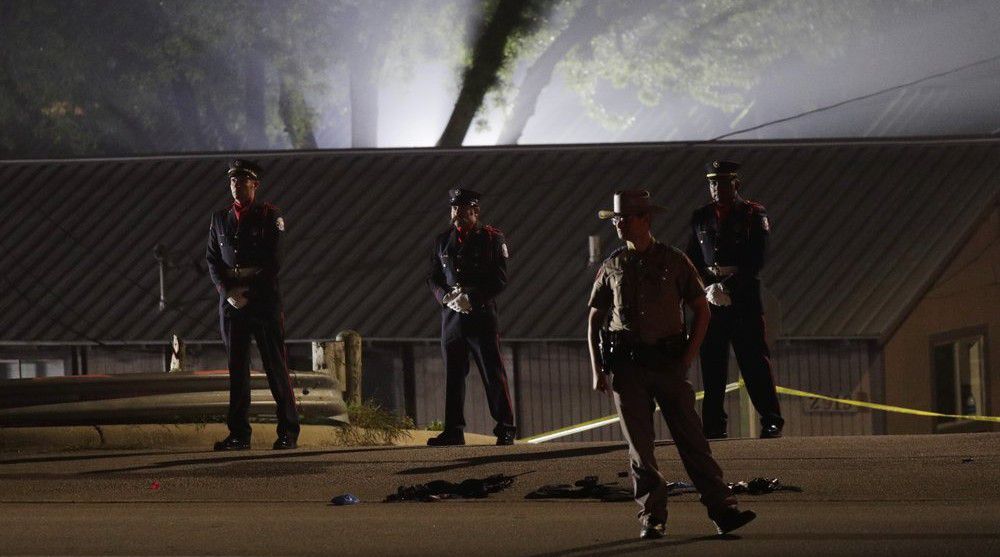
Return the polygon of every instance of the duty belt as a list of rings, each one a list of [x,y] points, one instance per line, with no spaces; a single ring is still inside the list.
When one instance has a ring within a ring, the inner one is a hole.
[[[258,267],[237,267],[239,268],[225,269],[224,272],[225,276],[232,279],[243,280],[249,279],[259,274],[263,270]]]
[[[600,354],[605,371],[610,371],[618,357],[632,362],[652,368],[657,368],[674,361],[678,362],[687,346],[687,336],[683,333],[661,338],[649,343],[641,342],[632,331],[610,331],[602,329],[600,333]]]

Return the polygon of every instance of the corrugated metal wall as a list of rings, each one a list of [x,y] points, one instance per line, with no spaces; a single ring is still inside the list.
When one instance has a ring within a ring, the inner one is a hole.
[[[884,401],[881,352],[874,341],[860,340],[833,340],[811,341],[779,341],[774,348],[774,365],[779,385],[839,398],[880,402]],[[790,435],[852,435],[884,433],[884,414],[861,408],[805,398],[781,396],[782,413],[786,420],[785,432]]]
[[[502,351],[521,438],[615,414],[610,398],[591,389],[589,358],[584,340],[560,340],[556,341],[503,341]],[[427,340],[411,341],[369,341],[364,341],[363,395],[396,412],[412,415],[420,428],[444,419],[445,372],[438,341]],[[774,343],[772,360],[779,385],[841,398],[883,401],[881,353],[874,340],[785,340]],[[784,395],[780,396],[788,436],[884,434],[884,415],[855,407]],[[166,347],[149,346],[88,347],[85,352],[89,374],[106,374],[163,371]],[[467,431],[490,434],[495,424],[490,416],[477,367],[471,362],[466,395]],[[222,344],[196,344],[187,346],[188,369],[226,369],[226,360]],[[731,392],[726,402],[731,437],[749,430],[741,421],[741,396]],[[622,440],[617,424],[563,438],[568,441],[601,441]],[[310,369],[310,345],[302,342],[288,344],[291,368]],[[697,391],[702,387],[697,361],[688,376]],[[655,420],[658,438],[671,438],[663,420]],[[251,350],[252,368],[261,369],[258,351]],[[735,358],[730,358],[730,381],[736,380]],[[6,352],[12,354],[24,351],[8,348]]]
[[[165,348],[160,346],[93,346],[86,349],[88,374],[94,375],[103,374],[109,375],[142,372],[151,372],[164,371],[164,360]]]
[[[524,437],[614,414],[613,406],[607,397],[591,390],[588,349],[583,341],[508,341],[503,344],[503,356],[520,430],[519,436]],[[881,363],[877,347],[873,341],[855,340],[809,341],[779,341],[773,348],[773,363],[779,385],[831,396],[863,400],[881,400],[881,393],[874,389],[881,384]],[[444,418],[445,371],[437,342],[365,342],[365,397],[372,396],[388,408],[413,413],[419,427]],[[781,402],[788,436],[880,434],[880,418],[867,410],[809,399],[781,395]],[[467,384],[466,403],[467,431],[490,434],[493,426],[476,366],[472,363]],[[618,426],[612,425],[564,438],[570,441],[621,440]],[[727,398],[727,412],[730,417],[730,434],[736,436],[741,430],[740,394],[732,392]],[[697,391],[702,387],[696,362],[689,376]],[[658,436],[667,440],[670,436],[662,420],[656,419]],[[731,358],[730,380],[736,380],[735,358]],[[408,371],[405,364],[408,350],[412,355]],[[406,393],[408,381],[412,384],[409,398]]]
[[[85,347],[87,374],[116,374],[164,371],[170,360],[170,348],[162,345],[110,345]],[[185,367],[192,370],[226,370],[228,365],[224,345],[220,342],[211,343],[187,343]],[[311,369],[311,344],[302,342],[291,342],[286,344],[288,352],[289,364],[290,369],[307,370]],[[250,369],[263,370],[258,351],[254,347],[250,351]]]

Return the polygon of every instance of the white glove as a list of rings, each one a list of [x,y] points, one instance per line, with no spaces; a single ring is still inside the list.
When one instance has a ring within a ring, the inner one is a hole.
[[[248,304],[248,300],[245,295],[245,294],[249,288],[236,288],[232,289],[227,292],[227,302],[236,309],[240,309],[244,307]]]
[[[464,313],[468,313],[472,310],[472,306],[468,294],[463,292],[458,295],[454,302],[458,307],[460,312]]]
[[[443,304],[454,311],[461,313],[468,313],[471,309],[467,294],[463,293],[460,286],[455,286],[452,291],[443,296],[442,301]]]
[[[732,300],[730,296],[726,291],[724,286],[720,283],[714,283],[705,288],[705,291],[708,302],[713,305],[723,307],[732,305]]]
[[[461,293],[459,289],[456,288],[449,292],[445,294],[442,298],[442,304],[450,307],[451,303],[458,298]]]
[[[470,313],[472,307],[467,294],[459,293],[456,297],[449,302],[446,306],[454,311],[465,314]]]

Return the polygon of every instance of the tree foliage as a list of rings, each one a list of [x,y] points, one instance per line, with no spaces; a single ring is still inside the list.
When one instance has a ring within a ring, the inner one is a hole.
[[[646,0],[620,0],[612,5],[596,0],[569,0],[556,4],[537,34],[523,39],[518,71],[509,67],[492,96],[496,104],[506,109],[507,116],[498,139],[499,144],[517,143],[534,111],[542,91],[559,71],[578,96],[588,115],[608,129],[621,130],[634,124],[634,111],[617,112],[624,91],[644,106],[657,106],[667,99],[684,99],[693,104],[730,113],[748,110],[754,101],[745,94],[752,89],[769,66],[792,57],[830,57],[841,51],[850,37],[865,33],[876,7],[868,0],[825,2],[818,0],[727,0],[662,2]]]
[[[489,91],[497,86],[501,72],[514,56],[511,46],[515,44],[517,37],[533,30],[539,23],[546,4],[541,0],[496,0],[495,6],[486,10],[475,40],[469,65],[464,69],[461,87],[451,115],[438,142],[438,146],[451,147],[461,146],[471,124]]]
[[[438,25],[428,25],[430,19],[448,15],[455,2],[375,0],[303,0],[266,3],[248,0],[108,0],[98,3],[88,0],[8,0],[0,3],[0,116],[7,125],[0,131],[0,157],[33,157],[162,152],[317,148],[320,138],[368,147],[377,145],[378,89],[388,70],[403,73],[401,63],[415,64],[420,60],[428,37],[440,37],[444,28],[455,30],[454,23],[436,19]],[[459,48],[450,48],[449,55],[460,56]],[[396,63],[386,64],[392,53]]]
[[[834,56],[854,37],[866,34],[873,18],[893,11],[873,0],[467,0],[212,0],[0,0],[0,158],[240,150],[311,149],[323,146],[379,147],[380,94],[385,84],[399,86],[418,74],[430,59],[456,67],[455,103],[438,145],[460,146],[471,128],[487,129],[497,108],[503,113],[498,143],[516,144],[535,114],[542,92],[558,78],[577,96],[587,115],[611,131],[633,126],[638,106],[682,106],[726,114],[736,123],[753,105],[752,92],[768,69],[783,61]],[[926,5],[941,10],[944,0],[900,0],[893,10]],[[656,117],[679,119],[685,116],[660,110]]]
[[[650,106],[657,105],[666,97],[684,97],[729,113],[744,109],[749,101],[744,94],[753,87],[768,66],[791,55],[804,56],[831,55],[839,49],[850,32],[863,26],[870,16],[872,4],[866,0],[831,2],[812,0],[716,0],[650,4],[649,10],[637,10],[613,23],[608,31],[595,37],[587,44],[570,52],[564,61],[568,81],[580,96],[590,116],[612,129],[632,125],[631,116],[610,112],[601,100],[601,86],[631,90],[640,103]]]

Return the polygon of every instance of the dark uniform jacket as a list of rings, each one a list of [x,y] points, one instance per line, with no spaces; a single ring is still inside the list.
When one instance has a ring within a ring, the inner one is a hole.
[[[764,265],[770,228],[765,208],[754,201],[739,200],[734,205],[728,217],[720,224],[717,219],[714,202],[694,211],[691,221],[691,237],[686,252],[698,270],[706,285],[723,282],[733,301],[733,308],[757,312],[762,310],[759,274]],[[738,267],[737,273],[727,278],[719,277],[707,270],[712,265]]]
[[[213,213],[211,222],[206,256],[210,277],[220,294],[220,303],[225,304],[228,290],[237,286],[250,287],[246,295],[251,305],[280,308],[281,300],[278,285],[278,273],[281,261],[281,241],[285,226],[280,210],[275,206],[264,203],[254,203],[238,221],[233,207]],[[227,270],[239,268],[259,268],[261,272],[249,279],[237,279],[227,275]]]
[[[436,238],[432,255],[430,271],[427,282],[440,305],[444,296],[450,292],[456,284],[460,284],[469,297],[472,308],[469,317],[474,318],[482,326],[496,330],[498,319],[495,298],[507,286],[507,249],[504,236],[501,231],[491,226],[479,226],[469,232],[460,244],[457,229],[453,227]],[[444,306],[442,311],[456,313]]]

